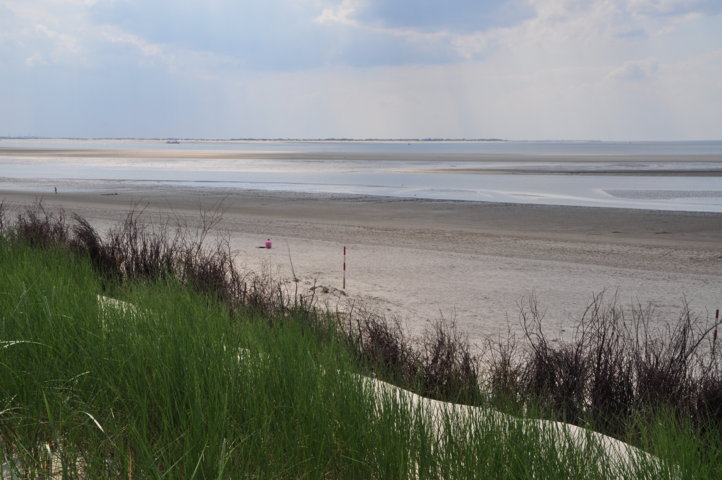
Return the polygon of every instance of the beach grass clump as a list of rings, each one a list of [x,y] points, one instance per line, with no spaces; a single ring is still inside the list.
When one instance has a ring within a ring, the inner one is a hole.
[[[4,235],[9,236],[33,246],[54,246],[67,244],[70,238],[69,231],[70,226],[67,222],[63,211],[48,211],[41,202],[17,212],[13,223],[6,216],[7,209],[4,202],[0,202],[0,231]]]
[[[592,425],[595,429],[618,436],[623,435],[637,415],[655,416],[661,410],[682,420],[688,419],[701,428],[722,428],[722,414],[718,401],[722,396],[722,354],[713,343],[712,332],[720,323],[695,315],[685,303],[677,319],[669,324],[658,318],[652,307],[636,306],[626,311],[613,299],[607,302],[601,294],[595,296],[579,321],[573,340],[565,342],[554,341],[544,330],[543,313],[533,297],[521,313],[527,349],[523,349],[513,341],[491,346],[492,356],[488,383],[492,398],[498,398],[502,404],[519,408],[531,406],[545,416],[580,425]]]

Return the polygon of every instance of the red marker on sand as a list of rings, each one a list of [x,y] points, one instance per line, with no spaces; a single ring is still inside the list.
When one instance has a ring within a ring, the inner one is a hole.
[[[272,247],[272,241],[271,243],[270,239],[267,239],[265,243],[265,248],[267,249],[271,249]]]

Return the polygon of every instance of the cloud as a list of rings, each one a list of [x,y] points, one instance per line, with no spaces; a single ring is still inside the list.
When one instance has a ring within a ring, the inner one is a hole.
[[[33,55],[25,59],[25,64],[30,67],[41,65],[47,65],[48,62],[46,61],[42,55],[38,54],[33,54]]]
[[[532,17],[534,12],[527,2],[518,0],[459,0],[441,3],[435,0],[368,0],[357,5],[353,12],[353,17],[361,23],[393,28],[417,30],[426,32],[443,31],[458,33],[469,33],[514,25]]]
[[[358,26],[358,22],[352,18],[359,7],[360,0],[341,0],[341,2],[325,7],[321,12],[313,21],[323,24],[341,24]]]
[[[722,73],[721,51],[720,20],[714,3],[634,0],[533,0],[513,2],[511,10],[500,2],[384,2],[377,0],[209,0],[205,2],[120,0],[97,2],[82,0],[0,1],[0,106],[0,133],[25,135],[222,137],[263,136],[586,138],[648,138],[713,137],[722,119],[720,80]]]
[[[679,16],[685,16],[693,14],[697,14],[712,15],[722,13],[722,3],[718,0],[628,0],[628,10],[634,14],[639,15],[654,16],[668,16],[672,17]]]
[[[37,0],[28,0],[24,2],[4,2],[0,7],[0,61],[8,68],[14,64],[21,64],[30,67],[49,64],[79,65],[84,63],[88,50],[85,35],[85,25],[78,21],[78,9],[73,5],[66,5],[62,2],[52,2],[47,5]]]
[[[240,2],[219,0],[199,5],[194,3],[163,0],[150,2],[134,0],[126,0],[98,5],[90,11],[95,22],[112,26],[129,33],[150,43],[166,45],[174,50],[203,51],[231,57],[249,69],[285,70],[317,66],[324,63],[330,49],[335,43],[332,39],[332,32],[312,20],[318,16],[319,10],[315,2],[301,0],[294,2],[275,0],[251,0]]]
[[[608,77],[617,80],[637,82],[653,78],[659,70],[659,66],[657,61],[653,59],[648,59],[644,60],[627,62],[622,66],[612,71]]]
[[[366,0],[343,0],[339,2],[300,0],[293,2],[282,0],[253,0],[242,2],[218,0],[203,8],[169,0],[160,0],[149,3],[136,0],[120,0],[115,2],[97,5],[90,10],[93,22],[123,31],[150,44],[162,45],[166,51],[209,52],[232,59],[239,67],[250,70],[290,71],[334,65],[346,65],[360,67],[453,62],[462,60],[453,35],[447,32],[435,32],[428,29],[444,24],[450,30],[465,30],[473,24],[479,28],[489,24],[472,21],[481,17],[482,9],[475,3],[473,12],[464,15],[461,8],[470,4],[439,7],[423,1],[408,28],[400,28],[401,12]],[[498,21],[509,8],[501,6],[501,2],[488,2],[495,5],[491,17]],[[432,22],[434,11],[447,13],[443,22]]]
[[[39,34],[53,41],[53,43],[62,49],[75,54],[80,53],[79,41],[75,36],[64,33],[59,33],[42,24],[36,24],[35,29]]]
[[[101,29],[101,34],[104,39],[112,44],[119,44],[128,45],[133,47],[144,56],[149,57],[162,57],[164,52],[162,46],[150,43],[138,36],[125,32],[114,27],[106,27]]]

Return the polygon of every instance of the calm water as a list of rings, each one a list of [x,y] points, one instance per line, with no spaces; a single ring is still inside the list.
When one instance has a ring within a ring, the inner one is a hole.
[[[342,141],[189,141],[184,140],[177,144],[167,144],[165,140],[105,140],[31,139],[0,139],[0,147],[11,148],[34,148],[67,149],[83,148],[100,149],[131,149],[218,150],[305,152],[402,153],[453,153],[551,155],[722,155],[722,141],[674,142],[660,142],[542,141]]]
[[[0,189],[20,189],[43,193],[57,186],[66,190],[105,190],[124,189],[142,193],[144,188],[173,186],[305,192],[382,195],[395,197],[655,209],[722,212],[722,141],[696,142],[316,142],[282,141],[201,141],[167,144],[163,141],[119,140],[32,140],[0,139]],[[131,150],[179,150],[259,152],[259,158],[229,159],[191,159],[179,157],[163,158],[90,158],[18,157],[1,150],[12,148]],[[265,156],[273,151],[287,154],[284,159]],[[353,159],[345,159],[343,153],[354,154]]]

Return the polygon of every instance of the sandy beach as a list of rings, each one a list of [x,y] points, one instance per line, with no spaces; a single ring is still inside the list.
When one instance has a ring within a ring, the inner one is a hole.
[[[595,293],[617,294],[621,304],[654,304],[661,321],[674,319],[685,298],[697,313],[706,318],[722,305],[722,218],[721,214],[425,200],[409,200],[380,197],[290,193],[170,187],[160,187],[145,191],[129,189],[111,192],[52,194],[43,197],[24,192],[0,191],[0,198],[10,209],[42,199],[44,206],[81,214],[104,231],[133,208],[144,208],[148,220],[170,213],[194,225],[200,212],[221,204],[224,218],[218,227],[229,234],[240,265],[256,270],[264,269],[289,280],[294,270],[302,291],[309,293],[313,286],[320,300],[332,308],[346,309],[359,304],[386,315],[399,317],[411,335],[419,335],[430,322],[442,317],[454,319],[473,344],[481,344],[488,336],[505,335],[508,329],[519,335],[519,304],[533,292],[546,312],[545,322],[550,335],[562,339],[573,334],[572,327]],[[345,292],[341,294],[344,245],[348,248]],[[271,250],[259,248],[268,237],[274,242]]]

